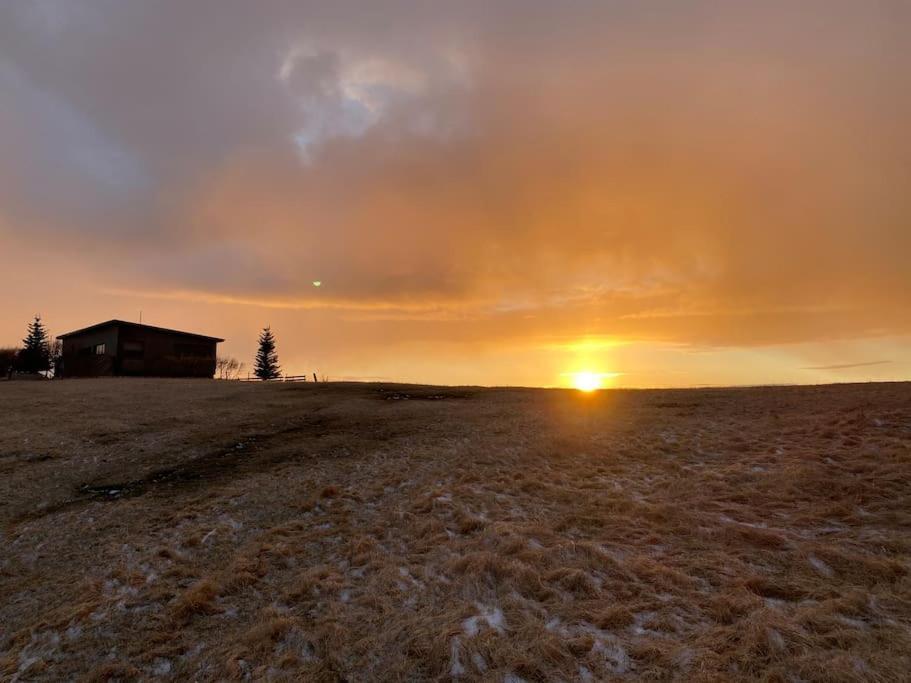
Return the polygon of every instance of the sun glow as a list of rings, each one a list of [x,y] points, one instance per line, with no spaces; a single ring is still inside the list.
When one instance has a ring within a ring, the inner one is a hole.
[[[598,389],[602,388],[605,373],[599,373],[587,371],[581,371],[573,374],[572,378],[574,387],[579,390],[585,392],[592,392]]]

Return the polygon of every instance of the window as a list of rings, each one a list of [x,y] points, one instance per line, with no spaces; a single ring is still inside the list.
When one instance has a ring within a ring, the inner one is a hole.
[[[94,355],[105,355],[106,349],[106,345],[103,343],[94,345]]]

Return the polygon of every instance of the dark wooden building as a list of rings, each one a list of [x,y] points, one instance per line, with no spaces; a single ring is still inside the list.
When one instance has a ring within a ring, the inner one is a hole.
[[[62,365],[56,375],[64,377],[120,376],[193,377],[213,377],[215,373],[217,344],[225,340],[219,338],[117,320],[112,320],[58,336],[62,343]]]

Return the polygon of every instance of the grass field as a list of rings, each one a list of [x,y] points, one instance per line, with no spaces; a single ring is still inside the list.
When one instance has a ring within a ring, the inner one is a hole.
[[[884,384],[715,390],[573,392],[560,390],[466,389],[359,384],[258,384],[170,380],[73,380],[57,382],[0,384],[0,676],[3,680],[144,679],[577,681],[643,678],[656,680],[891,681],[911,679],[911,384]]]

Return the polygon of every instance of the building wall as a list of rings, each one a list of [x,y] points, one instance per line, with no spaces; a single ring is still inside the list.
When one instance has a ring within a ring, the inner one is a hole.
[[[69,337],[62,340],[63,369],[58,374],[65,377],[109,376],[115,374],[115,360],[118,344],[118,328],[112,326],[74,337]],[[104,354],[96,354],[96,346],[104,344]]]
[[[185,335],[181,335],[150,329],[126,327],[120,330],[119,338],[117,374],[132,376],[189,377],[212,377],[215,373],[216,351],[217,346],[216,342]]]
[[[215,373],[217,342],[187,335],[131,326],[110,326],[110,327],[63,339],[63,377],[112,376],[205,377],[212,378]],[[94,353],[98,344],[104,344],[104,354]]]

